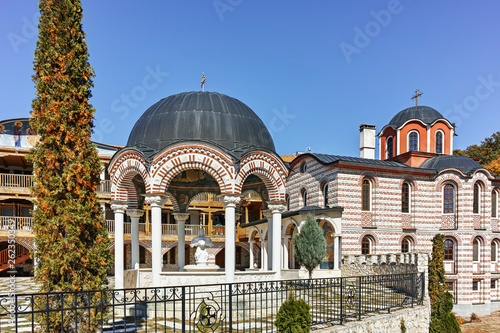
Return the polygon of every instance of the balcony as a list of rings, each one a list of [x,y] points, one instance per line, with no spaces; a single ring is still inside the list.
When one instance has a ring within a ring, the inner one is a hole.
[[[21,188],[28,188],[32,186],[33,184],[33,177],[34,176],[30,175],[10,174],[0,173],[0,187]]]
[[[199,235],[200,229],[204,229],[206,236],[211,237],[224,237],[225,233],[225,226],[213,226],[210,233],[209,226],[195,225],[185,225],[185,237],[195,237]],[[162,236],[178,236],[177,224],[162,224]],[[149,224],[143,223],[139,223],[139,234],[150,236],[152,227],[150,222]],[[115,233],[114,220],[106,220],[106,222],[108,233],[113,234]],[[124,223],[124,234],[131,234],[131,223]]]
[[[30,217],[26,217],[4,216],[0,216],[0,231],[14,230],[19,231],[31,231],[32,229],[32,218]]]
[[[4,173],[0,173],[0,187],[19,188],[30,188],[33,184],[33,175],[8,174]],[[101,182],[97,189],[97,193],[111,193],[111,180],[101,180]]]

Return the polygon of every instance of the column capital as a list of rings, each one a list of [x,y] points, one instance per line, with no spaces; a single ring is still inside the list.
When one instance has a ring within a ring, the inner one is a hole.
[[[168,196],[162,193],[147,193],[149,194],[144,194],[143,197],[144,197],[146,202],[150,204],[152,207],[155,206],[161,206],[168,201]]]
[[[116,200],[110,202],[111,208],[115,213],[125,213],[125,212],[128,207],[128,202],[124,201],[116,201]]]
[[[235,207],[241,200],[241,196],[236,194],[223,194],[219,196],[219,200],[223,203],[225,207]]]
[[[268,210],[272,213],[281,213],[285,211],[286,211],[286,203],[281,201],[269,201],[267,202]]]
[[[190,216],[190,214],[188,213],[173,213],[174,218],[177,223],[183,222],[184,223]]]
[[[144,210],[138,209],[127,209],[126,214],[131,218],[139,218],[144,215]]]
[[[268,219],[268,222],[271,222],[272,218],[272,211],[269,209],[265,210],[263,210],[262,213],[264,217]]]

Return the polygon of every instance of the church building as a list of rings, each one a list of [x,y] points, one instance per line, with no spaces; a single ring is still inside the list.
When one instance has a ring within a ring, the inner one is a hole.
[[[432,252],[432,237],[439,233],[445,234],[445,267],[449,290],[454,295],[456,314],[489,313],[500,306],[500,235],[498,211],[500,180],[469,157],[452,155],[455,126],[433,108],[417,105],[398,112],[377,134],[375,125],[360,125],[360,157],[309,152],[283,156],[277,154],[272,137],[261,119],[246,105],[237,99],[215,92],[196,91],[176,94],[162,99],[146,110],[136,122],[124,147],[96,143],[102,164],[101,186],[98,192],[115,258],[115,288],[286,279],[307,277],[294,260],[293,236],[299,232],[308,214],[313,214],[324,233],[327,246],[326,255],[313,277],[333,277],[342,275],[343,256],[353,254],[371,255],[387,253]],[[29,127],[29,119],[0,120],[0,252],[7,248],[7,229],[13,224],[16,230],[18,272],[32,273],[33,267],[28,251],[33,249],[30,210],[33,206],[29,188],[32,183],[32,167],[25,157],[38,138]],[[211,271],[196,271],[195,249],[189,244],[200,233],[210,238],[214,245],[207,248]],[[0,273],[7,267],[0,261]],[[377,141],[379,154],[375,156]]]

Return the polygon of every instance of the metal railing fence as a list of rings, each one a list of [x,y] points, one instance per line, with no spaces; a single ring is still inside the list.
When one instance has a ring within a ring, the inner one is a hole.
[[[293,291],[297,298],[303,299],[311,306],[312,329],[360,320],[366,316],[419,305],[423,303],[425,287],[423,273],[401,274],[353,277],[252,282],[189,286],[176,286],[113,290],[41,293],[0,296],[0,332],[34,331],[49,332],[130,332],[262,332],[275,330],[274,321],[281,305]]]

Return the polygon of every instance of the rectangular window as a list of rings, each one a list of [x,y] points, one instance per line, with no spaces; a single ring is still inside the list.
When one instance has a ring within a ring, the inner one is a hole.
[[[474,240],[473,245],[473,261],[478,261],[479,259],[479,242],[476,240]]]
[[[497,280],[493,280],[493,279],[491,280],[490,289],[496,289],[496,284]]]
[[[444,212],[445,214],[454,212],[454,189],[453,185],[449,184],[447,184],[444,189]]]
[[[497,260],[497,244],[494,240],[494,242],[492,242],[491,249],[491,260],[492,262],[496,262]]]
[[[493,217],[497,217],[497,202],[498,204],[497,197],[497,192],[495,191],[492,192],[492,197],[491,199],[492,203],[491,216]]]
[[[447,284],[448,290],[451,294],[452,293],[454,292],[454,281],[447,281]]]
[[[369,211],[370,209],[370,183],[368,180],[364,180],[363,182],[362,189],[362,210],[365,211]]]
[[[409,213],[409,187],[408,183],[404,183],[402,189],[402,212],[405,213]]]
[[[474,214],[478,214],[479,212],[479,185],[476,184],[474,187],[473,196],[473,212]]]
[[[472,290],[474,291],[478,291],[479,289],[479,282],[481,281],[477,280],[473,280]]]

